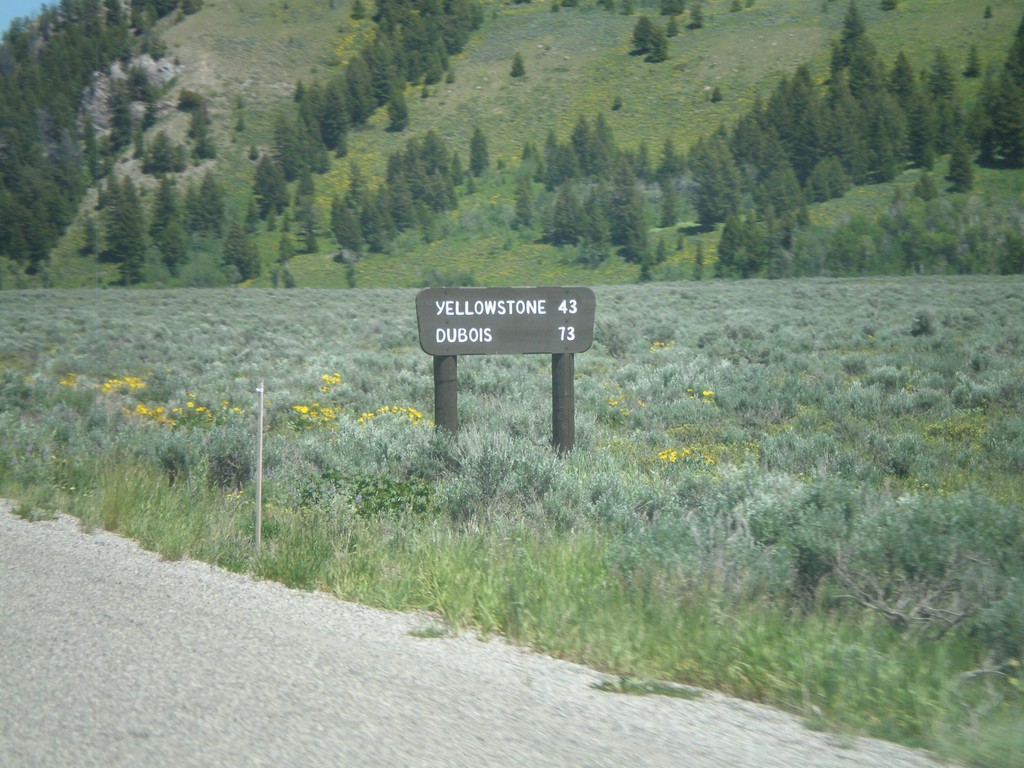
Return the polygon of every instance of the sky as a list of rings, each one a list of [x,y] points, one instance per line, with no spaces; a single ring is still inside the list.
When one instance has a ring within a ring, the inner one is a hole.
[[[8,30],[13,19],[17,17],[30,17],[36,15],[41,9],[44,3],[43,0],[0,0],[0,35]],[[59,5],[59,2],[50,3]]]

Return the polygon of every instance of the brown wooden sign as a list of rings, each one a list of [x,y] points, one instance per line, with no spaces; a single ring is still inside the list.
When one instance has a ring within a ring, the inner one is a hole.
[[[416,298],[416,304],[420,346],[425,353],[435,356],[502,354],[563,354],[587,351],[593,342],[596,299],[591,289],[583,287],[534,287],[530,288],[430,288],[420,291]]]

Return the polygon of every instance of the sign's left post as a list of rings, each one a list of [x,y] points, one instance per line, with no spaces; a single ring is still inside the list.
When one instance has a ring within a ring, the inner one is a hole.
[[[457,398],[458,391],[457,370],[458,355],[438,355],[433,357],[434,379],[434,418],[435,428],[444,429],[454,435],[458,432],[459,426]]]

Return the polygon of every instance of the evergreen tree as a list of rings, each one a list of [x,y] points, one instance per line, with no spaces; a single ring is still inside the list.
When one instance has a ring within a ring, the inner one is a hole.
[[[305,163],[305,152],[300,140],[301,132],[298,120],[281,114],[277,118],[274,125],[273,140],[274,151],[273,158],[277,166],[281,171],[286,181],[294,181]]]
[[[365,203],[361,209],[359,223],[361,232],[370,251],[377,253],[385,252],[389,243],[397,234],[397,230],[391,217],[389,203],[386,193],[381,189],[368,194]]]
[[[404,89],[396,86],[393,90],[388,105],[388,113],[389,121],[388,130],[394,132],[401,132],[408,126],[409,118],[409,113],[404,93]]]
[[[649,238],[643,197],[638,186],[638,180],[630,163],[625,159],[620,159],[613,177],[613,184],[608,206],[608,216],[612,244],[619,246],[619,254],[628,262],[641,264],[648,254]]]
[[[360,56],[355,56],[350,62],[346,69],[344,80],[347,88],[346,103],[348,107],[349,121],[352,125],[363,125],[369,119],[377,102],[374,96],[373,80],[365,59]],[[386,98],[390,96],[390,84]]]
[[[660,182],[669,179],[681,176],[685,170],[685,158],[677,152],[671,137],[667,137],[664,142],[658,167],[655,174]]]
[[[646,60],[652,63],[660,63],[668,60],[668,37],[664,28],[657,24],[652,24],[649,40],[649,47]]]
[[[770,125],[782,146],[800,182],[805,182],[811,170],[825,152],[826,137],[828,122],[821,102],[817,96],[808,66],[801,65],[791,78],[784,78],[771,96],[765,109],[765,121]],[[833,87],[841,87],[844,82],[841,74]],[[764,137],[761,141],[769,141],[771,137]]]
[[[348,126],[348,109],[343,78],[334,78],[320,92],[315,111],[315,115],[322,142],[327,149],[334,151],[340,156],[345,155],[345,136]]]
[[[754,217],[733,213],[726,219],[718,249],[718,260],[716,264],[716,277],[732,277],[749,278],[757,276],[764,267],[764,252],[766,241],[764,230]]]
[[[216,157],[216,149],[210,134],[211,121],[205,99],[199,108],[192,110],[188,135],[193,141],[193,155],[198,160],[211,159]]]
[[[895,59],[889,75],[887,87],[900,103],[905,104],[917,95],[917,85],[916,78],[909,60],[904,52],[900,51]]]
[[[161,234],[172,221],[181,218],[181,205],[175,182],[171,177],[164,177],[160,183],[151,214],[149,232],[151,238],[155,241],[159,239]]]
[[[462,184],[465,179],[465,174],[463,170],[461,160],[459,154],[455,151],[453,151],[451,157],[451,161],[449,165],[451,184],[456,187]]]
[[[565,182],[559,189],[553,204],[546,229],[545,238],[550,244],[558,246],[573,245],[577,244],[580,238],[582,226],[582,209],[579,201],[572,188],[571,183]]]
[[[833,155],[839,159],[851,183],[856,184],[864,184],[868,181],[872,160],[867,138],[868,124],[865,111],[850,92],[844,75],[840,73],[830,86],[828,102],[829,108],[826,122],[827,128],[824,153]]]
[[[602,177],[610,174],[612,170],[618,154],[612,131],[603,114],[598,113],[594,123],[591,140],[593,149],[591,159],[593,171],[593,175]]]
[[[511,78],[520,78],[525,76],[526,72],[524,62],[521,54],[517,51],[514,55],[510,73]]]
[[[112,177],[108,185],[103,208],[108,259],[118,263],[121,281],[126,287],[141,282],[146,245],[144,212],[135,187],[130,178],[126,178],[123,183]]]
[[[470,143],[470,150],[469,169],[473,176],[479,177],[489,166],[489,159],[486,138],[479,126],[475,126],[473,132]]]
[[[363,245],[363,240],[356,209],[350,206],[347,200],[342,200],[336,197],[332,202],[331,213],[331,230],[338,245],[342,248],[357,253],[361,252]]]
[[[980,57],[977,45],[973,43],[969,49],[963,73],[964,77],[973,79],[974,78],[980,77],[982,71]]]
[[[811,202],[821,202],[840,197],[849,189],[849,179],[840,160],[833,155],[828,155],[816,165],[807,181],[804,189],[806,198]]]
[[[173,144],[165,131],[161,130],[156,135],[148,148],[145,152],[142,167],[143,173],[159,176],[170,173],[179,173],[185,170],[185,164],[184,153],[181,147]]]
[[[583,206],[581,237],[578,259],[581,263],[590,266],[596,266],[605,260],[609,254],[610,244],[610,232],[603,201],[607,196],[606,192],[599,186],[591,189]]]
[[[1016,31],[1004,64],[1004,68],[1009,75],[1011,79],[1017,86],[1024,87],[1024,17],[1022,17]]]
[[[693,4],[690,8],[690,21],[688,25],[688,29],[695,30],[703,29],[704,21],[703,9],[701,0],[694,0]]]
[[[906,109],[908,129],[907,140],[907,158],[920,169],[929,170],[933,167],[936,151],[936,122],[933,105],[920,88],[914,87],[904,104]]]
[[[126,85],[119,81],[112,86],[109,104],[110,114],[110,128],[107,138],[110,153],[114,154],[128,145],[135,131],[130,94]]]
[[[739,203],[741,182],[741,177],[731,152],[723,137],[718,133],[708,139],[699,139],[691,151],[688,163],[695,184],[694,203],[700,224],[704,229],[709,229],[735,211]]]
[[[278,263],[282,265],[287,265],[295,254],[294,245],[291,236],[287,233],[282,233],[279,239],[278,248]]]
[[[180,215],[169,221],[158,236],[153,236],[153,241],[160,253],[164,264],[172,275],[177,275],[181,264],[186,261],[188,254],[188,237],[186,233]]]
[[[993,91],[988,98],[986,106],[987,126],[981,137],[982,159],[989,164],[1012,168],[1024,168],[1024,87],[1015,81],[1009,68],[1004,68]]]
[[[648,53],[651,48],[651,38],[653,25],[649,17],[645,15],[641,15],[635,23],[632,34],[633,55],[643,55]]]
[[[264,220],[271,214],[277,215],[284,211],[288,203],[288,193],[284,175],[277,163],[267,155],[263,155],[258,162],[254,177],[253,190],[259,216]]]
[[[962,136],[954,143],[950,159],[948,179],[951,183],[951,191],[958,193],[965,193],[971,190],[973,186],[973,169],[968,145]]]
[[[930,173],[925,172],[919,177],[914,187],[914,195],[924,201],[930,201],[935,199],[938,195],[938,190],[934,180]]]
[[[197,190],[190,186],[187,207],[189,224],[192,231],[202,234],[211,234],[218,237],[222,234],[223,221],[225,213],[225,195],[222,187],[212,172],[208,171],[204,176]]]
[[[570,142],[581,174],[585,176],[594,174],[596,164],[597,146],[588,122],[584,116],[579,115],[570,136]]]
[[[678,212],[678,194],[676,190],[675,184],[671,179],[667,178],[660,181],[661,193],[660,217],[659,226],[663,228],[674,226],[677,220]]]
[[[249,280],[260,275],[261,265],[258,252],[248,236],[242,223],[236,219],[231,222],[224,240],[222,248],[222,258],[224,265],[235,270],[239,282]]]
[[[533,218],[533,208],[531,184],[529,177],[524,174],[520,174],[517,180],[515,195],[515,214],[513,222],[513,226],[523,228],[528,228],[532,226]]]
[[[900,161],[904,139],[902,112],[889,93],[874,92],[866,100],[865,113],[868,124],[868,142],[871,152],[870,172],[872,181],[885,182],[893,180],[901,167]]]
[[[841,72],[845,72],[851,93],[859,100],[882,85],[881,68],[878,61],[875,47],[866,34],[866,28],[855,0],[850,1],[845,15],[839,40],[833,44],[831,67],[832,78],[835,79]]]

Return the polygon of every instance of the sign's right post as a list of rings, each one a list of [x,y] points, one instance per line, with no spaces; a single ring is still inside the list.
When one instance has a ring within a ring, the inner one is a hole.
[[[557,452],[564,455],[573,449],[575,440],[574,373],[574,353],[557,353],[552,355],[552,443]]]

